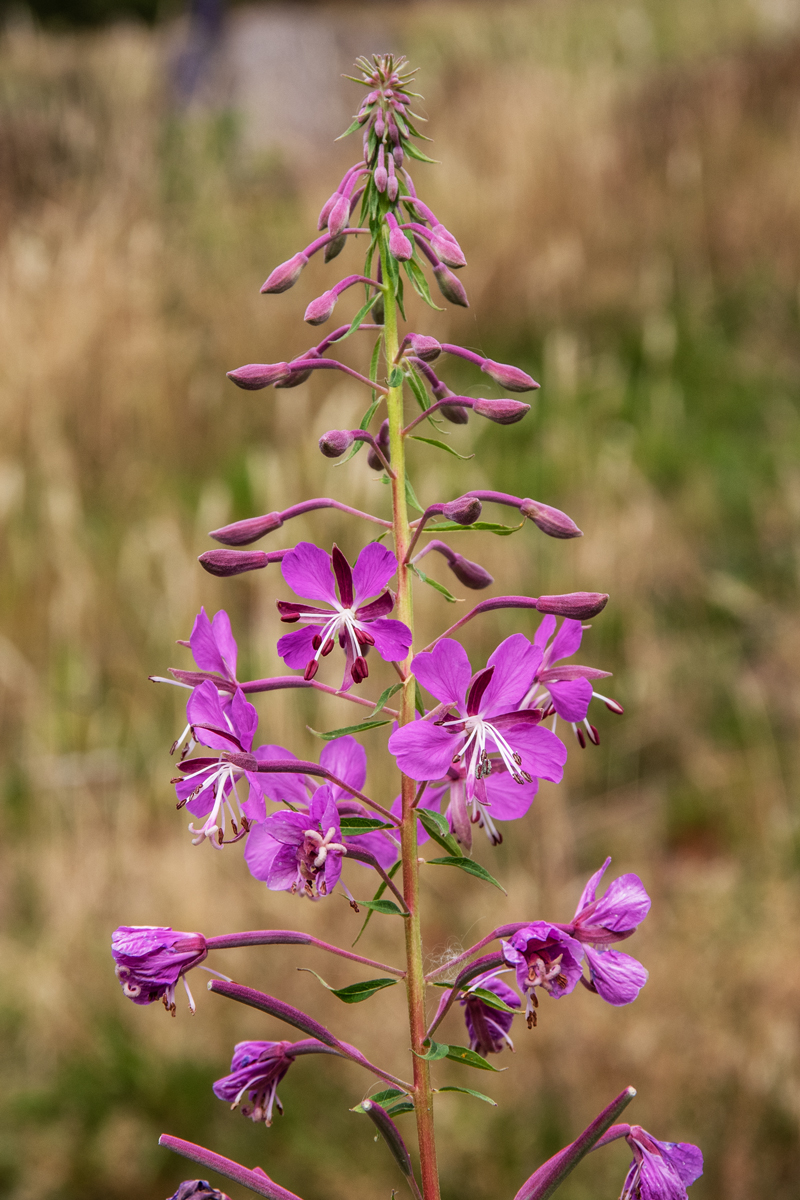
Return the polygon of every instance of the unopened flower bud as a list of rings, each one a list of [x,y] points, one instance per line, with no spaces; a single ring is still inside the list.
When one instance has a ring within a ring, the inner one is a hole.
[[[261,293],[278,294],[290,289],[297,281],[302,271],[309,261],[304,253],[299,252],[290,259],[275,268],[260,289]]]
[[[494,581],[492,576],[480,565],[467,559],[463,555],[453,552],[452,558],[448,559],[448,565],[456,577],[464,586],[474,590],[479,590],[490,586]]]
[[[187,1180],[180,1184],[176,1192],[168,1200],[229,1200],[228,1196],[212,1186],[207,1180]]]
[[[392,154],[396,167],[401,169],[404,159],[404,152],[402,146],[397,145],[393,147]]]
[[[390,226],[389,248],[392,255],[397,261],[407,261],[411,259],[413,255],[413,246],[411,242],[399,227],[396,220],[392,214],[387,214],[387,221]]]
[[[199,556],[198,560],[205,570],[218,577],[227,577],[262,568],[268,565],[270,559],[267,553],[260,551],[241,551],[229,549],[208,551]]]
[[[540,386],[533,378],[518,368],[511,365],[498,363],[486,358],[481,366],[481,370],[488,374],[497,382],[511,391],[524,391],[536,389]]]
[[[520,513],[532,520],[535,525],[545,533],[554,538],[565,539],[583,536],[582,532],[572,520],[564,513],[557,509],[542,503],[526,498],[520,505]]]
[[[355,440],[353,434],[348,430],[330,430],[319,439],[319,447],[323,455],[329,458],[338,458],[352,446]]]
[[[468,308],[469,304],[466,292],[462,284],[442,262],[433,267],[434,276],[441,293],[450,303]]]
[[[318,222],[318,229],[322,230],[326,228],[329,216],[334,206],[340,197],[340,193],[337,189],[328,199],[323,206],[320,212]]]
[[[464,425],[468,423],[468,409],[462,406],[454,405],[445,405],[439,410],[439,414],[452,423],[458,425]]]
[[[399,189],[398,181],[395,172],[395,164],[394,157],[390,155],[388,161],[388,167],[387,196],[392,204],[396,201]]]
[[[583,592],[577,592],[569,594],[539,597],[536,606],[538,611],[577,620],[587,619],[597,615],[604,609],[609,598],[607,594]]]
[[[466,495],[443,505],[441,509],[442,514],[446,519],[463,526],[469,526],[479,519],[482,511],[482,503],[477,497]]]
[[[431,239],[431,244],[434,252],[448,267],[459,268],[466,265],[466,259],[460,247],[453,237],[440,225],[433,228]]]
[[[378,296],[373,305],[371,311],[371,317],[373,322],[377,325],[383,325],[385,317],[384,300],[382,291]]]
[[[412,333],[408,335],[407,341],[410,352],[418,358],[425,362],[431,362],[436,360],[439,356],[441,352],[441,345],[438,340],[430,336]]]
[[[530,405],[523,402],[507,399],[478,399],[473,402],[473,410],[476,414],[503,425],[508,425],[519,422],[530,409]]]
[[[227,373],[227,377],[238,386],[246,390],[259,390],[279,382],[291,374],[291,367],[285,362],[268,364],[249,364]]]
[[[304,315],[304,319],[307,323],[317,326],[328,320],[333,312],[339,296],[334,289],[330,289],[314,300],[309,303]]]
[[[391,460],[390,449],[389,422],[386,418],[382,423],[378,434],[375,440],[377,445],[383,454],[387,462]],[[374,470],[381,471],[385,469],[383,464],[373,448],[370,447],[367,459],[368,466]]]
[[[339,235],[346,226],[350,210],[350,198],[348,193],[339,196],[334,204],[328,217],[328,229],[331,235],[335,237]]]
[[[265,515],[236,522],[210,532],[209,536],[225,545],[234,547],[249,544],[282,526],[283,522],[280,513],[276,511]]]
[[[378,151],[378,157],[377,164],[373,173],[373,177],[376,189],[381,193],[385,192],[387,188],[388,178],[388,173],[385,164],[385,147],[381,145]],[[382,136],[382,131],[378,134],[378,138]],[[377,120],[376,122],[376,134],[377,132]]]
[[[307,381],[311,377],[312,369],[305,369],[300,371],[291,371],[287,377],[277,382],[273,386],[277,389],[288,389],[296,387]],[[304,357],[312,357],[310,352]]]
[[[347,240],[347,236],[343,234],[338,237],[333,239],[325,246],[323,255],[325,264],[337,257],[345,247]]]

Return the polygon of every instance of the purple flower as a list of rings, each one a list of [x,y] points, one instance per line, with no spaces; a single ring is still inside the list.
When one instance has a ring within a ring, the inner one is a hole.
[[[647,981],[648,972],[637,960],[626,954],[608,948],[610,943],[624,940],[633,934],[650,909],[650,899],[639,877],[634,874],[627,874],[614,879],[601,898],[596,899],[596,890],[611,861],[608,857],[602,867],[589,879],[582,894],[572,922],[565,930],[583,944],[591,979],[589,987],[609,1003],[618,1006],[632,1002]]]
[[[266,817],[264,796],[278,803],[286,802],[299,812],[291,814],[278,813],[277,817],[295,816],[304,827],[302,833],[308,828],[315,801],[324,806],[331,804],[335,813],[338,847],[332,853],[341,871],[341,856],[349,850],[362,850],[372,854],[385,870],[397,859],[397,844],[383,832],[378,831],[342,838],[339,828],[340,818],[350,816],[363,817],[368,815],[365,809],[342,788],[332,784],[319,785],[317,780],[298,772],[296,776],[288,773],[260,775],[263,794],[247,806],[246,814],[256,822],[250,829],[244,858],[254,877],[264,881],[270,889],[298,891],[306,895],[313,895],[306,885],[320,876],[320,868],[312,868],[320,851],[309,857],[312,846],[296,840],[299,826],[295,827],[292,842],[295,856],[293,873],[288,870],[290,855],[286,850],[278,851],[281,826],[270,823],[275,819]],[[353,738],[348,736],[327,743],[320,756],[320,764],[344,783],[360,791],[365,786],[367,762],[365,749]],[[261,746],[256,756],[263,761],[295,758],[290,752],[278,746]],[[327,894],[336,883],[325,874],[325,890],[317,888],[317,896]],[[331,845],[330,841],[322,863],[327,860]]]
[[[116,965],[116,973],[125,995],[137,1004],[144,1005],[162,999],[166,1009],[175,1015],[175,987],[179,979],[183,978],[191,1012],[195,1011],[194,1001],[185,979],[185,973],[202,962],[207,956],[206,938],[201,934],[175,931],[168,927],[119,927],[112,935],[112,952]]]
[[[570,722],[581,746],[586,747],[586,736],[595,744],[599,743],[599,732],[586,718],[592,697],[601,700],[613,712],[622,714],[622,706],[615,701],[594,691],[590,681],[610,676],[609,672],[576,664],[557,666],[553,665],[576,653],[581,643],[583,627],[579,620],[565,618],[556,634],[556,617],[548,614],[541,623],[532,643],[542,652],[541,662],[523,702],[524,707],[531,706],[544,709],[544,718],[554,715],[553,730],[558,717]],[[579,727],[579,721],[585,727],[586,735]]]
[[[627,1175],[620,1200],[686,1200],[688,1187],[703,1174],[703,1157],[699,1148],[691,1144],[663,1142],[657,1140],[639,1126],[632,1125],[626,1139],[634,1154],[634,1159]]]
[[[246,851],[246,860],[253,877],[264,881],[271,890],[287,890],[316,900],[332,892],[341,874],[342,858],[347,852],[339,827],[339,814],[329,785],[322,785],[315,794],[307,812],[280,812],[272,815],[251,831]]]
[[[176,1192],[168,1200],[229,1200],[228,1196],[212,1186],[207,1180],[186,1180],[180,1184]]]
[[[516,968],[518,986],[527,997],[526,1015],[529,1027],[537,1025],[535,1008],[539,1005],[535,989],[541,988],[554,998],[559,998],[572,992],[581,977],[581,964],[584,952],[581,943],[557,926],[542,921],[532,923],[519,930],[507,941],[502,941],[503,955],[508,965]]]
[[[213,1091],[218,1098],[230,1102],[233,1108],[237,1107],[245,1094],[249,1093],[252,1105],[242,1107],[242,1115],[271,1126],[273,1106],[282,1114],[283,1110],[276,1089],[295,1059],[290,1052],[294,1044],[290,1042],[246,1041],[235,1045],[231,1068],[231,1073],[213,1083]]]
[[[541,659],[541,651],[520,633],[503,641],[488,660],[487,667],[473,676],[465,649],[453,639],[441,639],[432,651],[416,655],[411,668],[418,681],[440,701],[438,708],[422,720],[412,722],[393,732],[388,744],[402,771],[417,781],[443,780],[455,767],[456,784],[463,770],[464,805],[472,808],[472,820],[482,820],[492,840],[500,841],[493,819],[515,819],[527,812],[541,778],[559,783],[567,753],[563,744],[554,734],[539,725],[542,712],[519,707]]]
[[[195,845],[207,839],[217,848],[223,844],[226,826],[226,812],[230,817],[235,836],[239,836],[239,823],[247,830],[246,811],[237,791],[237,785],[241,780],[248,788],[247,804],[252,793],[259,794],[262,786],[259,775],[245,771],[222,758],[221,752],[230,750],[250,753],[258,719],[256,710],[245,698],[241,689],[237,689],[229,705],[224,704],[213,682],[208,679],[193,690],[187,705],[188,728],[192,736],[190,747],[198,743],[220,752],[219,758],[201,757],[184,760],[178,765],[183,776],[174,780],[180,808],[184,806],[195,816],[206,818],[200,828],[188,825]]]
[[[287,623],[302,622],[306,627],[284,636],[278,642],[278,653],[290,668],[304,668],[304,679],[311,680],[317,672],[320,658],[331,652],[337,639],[345,652],[346,662],[342,691],[368,677],[365,649],[373,645],[384,661],[402,661],[412,642],[411,632],[401,621],[386,618],[394,606],[394,599],[386,585],[397,569],[396,559],[388,549],[373,542],[362,549],[353,570],[336,545],[330,556],[312,543],[302,542],[283,557],[282,572],[286,583],[299,595],[326,602],[329,608],[315,608],[299,603],[277,601],[282,620]]]
[[[236,674],[238,651],[237,644],[233,636],[229,616],[225,610],[219,610],[210,620],[203,606],[195,620],[188,644],[197,666],[200,670],[216,674],[233,683],[237,683]]]
[[[459,1002],[464,1009],[465,1020],[470,1040],[470,1048],[485,1057],[492,1053],[499,1053],[506,1044],[513,1050],[513,1043],[509,1035],[513,1020],[513,1014],[493,1007],[472,992],[477,988],[490,991],[511,1008],[519,1009],[521,1004],[519,997],[507,984],[488,973],[476,978],[469,987],[459,998]]]

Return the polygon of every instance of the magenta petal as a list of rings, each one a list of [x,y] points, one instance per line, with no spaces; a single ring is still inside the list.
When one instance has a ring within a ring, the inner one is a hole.
[[[263,822],[266,818],[266,807],[264,794],[260,776],[245,772],[245,776],[248,783],[248,799],[241,804],[243,814],[251,823]]]
[[[445,775],[461,741],[442,728],[423,721],[414,721],[396,730],[389,739],[388,748],[395,757],[401,771],[417,781],[438,779]]]
[[[555,616],[549,614],[544,617],[539,626],[534,637],[533,642],[534,646],[540,648],[543,652],[549,640],[556,628],[557,622]]]
[[[344,843],[349,847],[357,848],[372,854],[384,870],[388,870],[396,862],[398,855],[398,847],[387,837],[379,831],[347,837]],[[368,864],[359,864],[365,866]]]
[[[412,672],[423,687],[440,701],[463,707],[465,695],[472,673],[467,653],[461,644],[454,640],[445,638],[439,641],[433,650],[416,655],[411,664]]]
[[[486,781],[486,790],[489,814],[493,820],[510,820],[522,818],[529,809],[538,790],[538,780],[536,779],[530,784],[517,785],[507,772],[493,772]]]
[[[597,904],[589,919],[591,926],[599,925],[614,932],[625,932],[638,926],[648,914],[651,906],[651,900],[638,876],[631,873],[619,877],[611,882],[608,888]]]
[[[334,577],[329,554],[311,543],[301,542],[282,559],[282,573],[285,581],[298,596],[335,603],[337,600]]]
[[[208,786],[209,782],[216,774],[216,768],[210,768],[190,779],[186,778],[178,780],[175,786],[176,794],[179,800],[186,802],[187,811],[198,817],[205,816],[212,810],[214,798],[214,786]],[[197,792],[193,799],[189,800],[190,795]]]
[[[500,644],[488,659],[487,666],[494,668],[494,673],[481,701],[481,712],[489,714],[516,709],[530,686],[542,658],[542,651],[533,645],[523,634],[519,633],[510,636]]]
[[[585,886],[582,893],[573,919],[577,918],[585,907],[586,907],[595,900],[597,888],[611,862],[611,858],[609,855],[606,859],[602,867],[590,877]]]
[[[406,656],[413,640],[411,632],[403,622],[390,618],[380,618],[369,623],[369,631],[375,639],[375,648],[385,662],[402,661]]]
[[[355,605],[359,605],[382,592],[389,580],[396,574],[397,564],[395,556],[384,546],[378,543],[369,543],[360,553],[353,569],[353,583],[355,595]]]
[[[195,620],[189,641],[192,653],[197,667],[201,670],[214,672],[227,676],[228,674],[212,630],[212,623],[202,606],[200,611]]]
[[[350,735],[334,740],[326,744],[320,756],[320,765],[344,782],[359,791],[363,789],[366,780],[367,758],[365,748]],[[331,785],[334,799],[340,799],[347,795],[343,790]]]
[[[703,1156],[698,1147],[692,1144],[663,1142],[659,1144],[663,1157],[668,1160],[680,1177],[685,1186],[689,1186],[703,1174]]]
[[[304,669],[315,653],[313,642],[314,636],[319,633],[322,627],[310,625],[296,630],[281,637],[277,644],[277,652],[288,667],[295,669]]]
[[[286,847],[271,837],[264,823],[256,825],[249,833],[244,853],[245,862],[254,878],[266,882],[272,869],[276,855]]]
[[[324,836],[332,827],[337,835],[335,840],[339,840],[339,813],[333,798],[333,788],[329,785],[324,785],[317,790],[312,800],[308,819],[303,818],[303,828],[318,827]]]
[[[235,750],[235,736],[230,733],[216,687],[211,680],[206,680],[194,689],[187,703],[187,719],[190,724],[212,726],[220,730],[219,734],[208,728],[198,728],[195,732],[196,738],[202,745],[218,750]]]
[[[563,768],[567,758],[567,748],[556,735],[539,725],[532,726],[520,726],[514,729],[503,729],[503,735],[512,747],[522,758],[522,768],[534,777],[559,783],[563,775]]]
[[[550,682],[547,686],[553,701],[553,705],[558,716],[565,720],[572,722],[578,722],[583,721],[587,714],[593,691],[591,683],[586,679],[582,678],[567,682]]]
[[[245,750],[249,752],[251,748],[253,739],[258,723],[258,714],[254,706],[246,700],[244,694],[241,689],[237,689],[229,710],[229,717],[236,733]]]
[[[308,778],[302,774],[274,773],[265,772],[259,775],[261,787],[265,795],[274,802],[288,801],[292,805],[305,807],[309,804]],[[281,746],[275,745],[261,745],[255,752],[256,758],[261,761],[296,759],[295,755]]]
[[[271,860],[265,879],[267,886],[270,890],[290,890],[297,879],[298,871],[296,852],[295,847],[275,843],[276,851]]]
[[[632,1002],[648,979],[648,971],[633,957],[615,950],[596,950],[589,946],[584,947],[590,971],[590,976],[600,996],[613,1006],[621,1006]]]
[[[550,648],[548,662],[553,663],[574,654],[579,649],[582,638],[582,623],[578,620],[565,618]]]
[[[388,616],[394,607],[394,600],[390,591],[386,590],[378,598],[363,606],[359,606],[356,610],[356,616],[360,624],[371,622],[381,617]]]

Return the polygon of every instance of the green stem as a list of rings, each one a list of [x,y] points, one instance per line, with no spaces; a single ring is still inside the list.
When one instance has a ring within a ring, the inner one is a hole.
[[[404,921],[407,967],[406,979],[414,1079],[414,1098],[420,1158],[420,1169],[424,1200],[440,1200],[434,1129],[433,1099],[429,1063],[420,1057],[426,1036],[425,985],[419,899],[419,868],[415,803],[416,787],[414,780],[401,775],[403,894],[410,916]],[[413,610],[410,573],[406,561],[410,540],[406,495],[403,390],[402,385],[390,388],[387,398],[391,461],[396,477],[392,482],[394,543],[397,562],[397,617],[413,630]],[[398,354],[397,304],[393,289],[387,286],[384,303],[384,353],[387,366],[391,366]],[[399,721],[401,725],[414,719],[414,680],[410,673],[410,663],[413,653],[412,649],[402,666],[404,681]],[[389,282],[388,249],[384,227],[379,236],[383,280]]]

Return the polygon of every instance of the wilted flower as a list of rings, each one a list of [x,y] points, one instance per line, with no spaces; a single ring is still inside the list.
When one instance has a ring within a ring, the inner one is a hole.
[[[373,542],[362,550],[353,569],[337,547],[329,555],[312,543],[301,542],[283,558],[282,570],[285,581],[297,594],[326,602],[330,608],[313,608],[302,603],[277,601],[282,622],[303,622],[305,628],[283,636],[276,647],[287,666],[304,669],[304,679],[312,679],[317,672],[320,659],[330,653],[337,639],[345,652],[346,663],[342,690],[368,677],[368,670],[364,654],[366,647],[373,646],[385,661],[403,661],[411,644],[412,633],[401,621],[386,618],[394,606],[394,599],[386,585],[397,569],[396,559],[388,549]]]
[[[477,977],[459,997],[459,1002],[464,1009],[465,1020],[470,1040],[470,1048],[485,1057],[491,1053],[499,1053],[506,1044],[513,1051],[513,1043],[509,1035],[514,1014],[494,1007],[475,994],[475,990],[480,988],[491,992],[509,1007],[519,1009],[521,1005],[518,995],[504,982],[490,973]]]
[[[126,996],[141,1005],[150,1004],[161,998],[166,1009],[175,1015],[175,987],[179,979],[183,979],[191,1012],[195,1011],[194,1002],[184,975],[207,957],[206,939],[202,934],[175,931],[168,927],[120,927],[112,934],[112,952],[116,965],[116,973]]]
[[[559,998],[572,992],[580,979],[583,946],[557,925],[539,921],[525,926],[513,934],[509,940],[501,942],[505,961],[516,969],[518,985],[527,997],[526,1015],[529,1027],[536,1024],[537,988],[541,988],[554,998]]]
[[[231,1073],[213,1083],[213,1091],[218,1098],[230,1102],[233,1108],[237,1107],[247,1093],[252,1103],[242,1108],[242,1115],[271,1126],[274,1106],[282,1115],[283,1109],[276,1089],[294,1061],[291,1051],[294,1043],[288,1042],[248,1041],[239,1043],[235,1047],[231,1065]]]
[[[634,1158],[625,1181],[620,1200],[686,1200],[688,1187],[703,1174],[703,1157],[699,1148],[691,1144],[663,1142],[657,1140],[639,1126],[632,1125],[626,1139],[634,1154]]]

